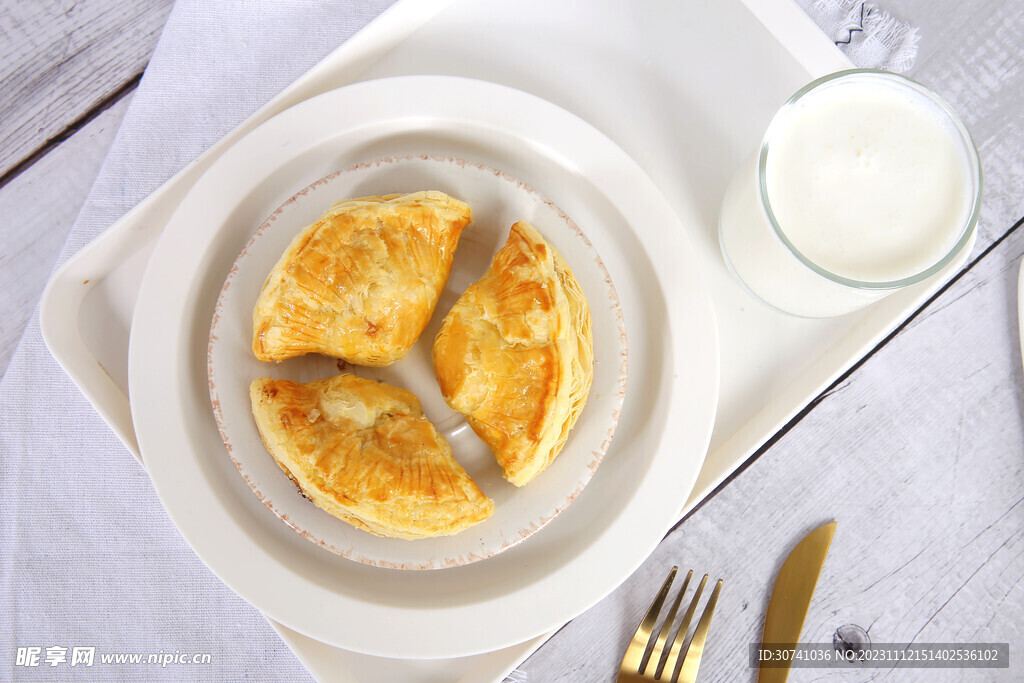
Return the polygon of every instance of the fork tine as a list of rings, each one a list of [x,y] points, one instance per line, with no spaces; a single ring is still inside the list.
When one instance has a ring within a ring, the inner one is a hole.
[[[722,587],[723,581],[719,580],[706,605],[695,631],[689,647],[683,661],[683,665],[678,680],[682,683],[695,683],[713,613]]]
[[[620,672],[641,673],[640,665],[648,645],[659,613],[664,603],[679,567],[674,566],[668,575],[659,593],[655,598],[637,629],[629,645],[621,663]]]
[[[679,656],[683,644],[684,644],[689,626],[708,578],[708,574],[705,574],[698,586],[680,625],[672,644],[668,655],[664,662],[661,675],[672,680],[672,674],[676,669]]]
[[[674,601],[661,629],[654,647],[647,662],[647,667],[638,671],[642,674],[653,662],[654,666],[652,672],[654,676],[660,675],[664,647],[682,600],[693,574],[691,569],[685,578],[683,583]]]

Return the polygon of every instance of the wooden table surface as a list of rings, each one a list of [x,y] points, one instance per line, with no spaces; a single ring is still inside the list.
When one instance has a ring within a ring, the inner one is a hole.
[[[944,95],[962,114],[980,149],[985,173],[985,192],[977,248],[960,275],[784,430],[667,536],[652,557],[618,590],[567,626],[521,666],[517,675],[531,681],[611,681],[626,643],[669,567],[676,563],[725,580],[702,670],[702,680],[748,680],[747,646],[757,642],[772,580],[789,547],[812,527],[835,518],[840,523],[802,634],[806,642],[831,642],[838,627],[858,624],[874,642],[1009,642],[1012,668],[999,671],[901,670],[902,677],[917,680],[1020,680],[1024,671],[1024,398],[1017,314],[1017,273],[1024,247],[1020,224],[1024,202],[1024,3],[886,0],[880,4],[920,29],[920,51],[911,75]],[[134,2],[47,0],[36,3],[0,0],[0,292],[0,373],[5,368],[109,146],[171,8],[168,0]],[[826,675],[864,681],[892,671],[795,671],[790,680],[815,680]]]

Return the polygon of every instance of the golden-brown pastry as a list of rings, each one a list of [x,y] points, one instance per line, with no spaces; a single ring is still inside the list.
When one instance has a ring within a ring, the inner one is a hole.
[[[257,379],[249,387],[253,413],[266,448],[306,497],[329,513],[357,527],[381,536],[412,539],[454,534],[486,519],[493,513],[493,505],[454,458],[449,445],[422,413],[419,399],[404,389],[346,374],[302,384],[285,380]]]
[[[561,256],[530,224],[522,220],[512,226],[507,242],[496,254],[488,271],[461,296],[445,319],[433,345],[434,369],[444,398],[452,408],[464,414],[474,431],[492,450],[508,481],[518,486],[525,485],[551,464],[562,448],[585,403],[592,379],[593,354],[590,312],[584,294]]]
[[[383,367],[400,359],[409,351],[428,322],[447,279],[461,231],[473,219],[469,205],[436,190],[410,194],[367,197],[336,203],[314,223],[303,230],[291,243],[268,276],[254,310],[253,352],[262,361],[279,361],[314,351],[362,365]]]

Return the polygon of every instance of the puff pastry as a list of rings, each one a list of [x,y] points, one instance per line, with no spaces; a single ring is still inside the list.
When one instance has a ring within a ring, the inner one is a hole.
[[[497,252],[488,271],[461,296],[444,320],[433,346],[433,365],[444,398],[452,408],[464,414],[475,433],[491,448],[507,480],[518,486],[525,485],[550,465],[562,448],[585,403],[592,380],[593,358],[590,311],[583,292],[562,257],[529,223],[522,220],[513,225],[506,244]]]
[[[366,197],[338,202],[295,238],[267,277],[254,309],[253,352],[262,361],[278,361],[316,351],[360,365],[383,366],[399,360],[410,350],[429,320],[449,274],[461,231],[472,219],[470,206],[439,191],[426,191],[409,194]]]
[[[489,518],[494,506],[455,459],[449,445],[423,414],[417,397],[405,390],[349,374],[345,374],[304,384],[264,378],[255,380],[249,387],[253,413],[266,448],[308,499],[334,516],[371,533],[394,538],[413,539],[454,534]]]

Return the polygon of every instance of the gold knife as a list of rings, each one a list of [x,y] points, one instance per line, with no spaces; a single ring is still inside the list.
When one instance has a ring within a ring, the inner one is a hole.
[[[838,523],[834,521],[816,529],[805,536],[791,552],[777,575],[766,614],[761,645],[771,645],[773,649],[782,646],[793,646],[798,642],[811,599]],[[772,666],[759,666],[758,683],[783,683],[788,677],[791,660],[787,658],[781,665],[777,662]]]

